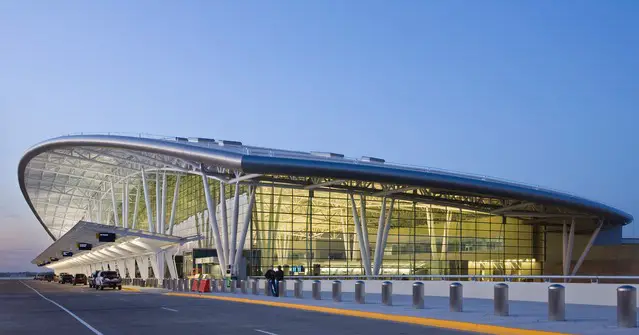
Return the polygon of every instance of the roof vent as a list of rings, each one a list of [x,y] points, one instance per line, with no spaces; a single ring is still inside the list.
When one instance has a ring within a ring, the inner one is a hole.
[[[328,152],[318,152],[312,151],[311,154],[312,155],[320,157],[329,158],[344,158],[344,156],[345,155],[336,153]]]
[[[187,142],[189,141],[188,138],[182,137],[175,137],[175,140],[178,142]]]
[[[236,141],[222,140],[218,140],[217,143],[221,146],[242,146],[242,142]]]
[[[385,160],[381,158],[372,157],[366,156],[362,156],[361,159],[361,161],[371,163],[385,163]]]
[[[215,141],[214,139],[206,138],[199,138],[198,136],[197,141],[199,143],[206,143],[204,144],[214,143]]]

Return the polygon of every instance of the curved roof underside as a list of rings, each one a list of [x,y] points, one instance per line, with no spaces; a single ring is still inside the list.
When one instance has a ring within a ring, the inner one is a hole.
[[[86,215],[92,201],[110,192],[112,181],[117,193],[119,182],[140,174],[140,170],[203,174],[220,181],[275,185],[287,187],[360,193],[375,196],[386,196],[420,202],[473,209],[490,213],[527,219],[532,223],[555,225],[569,218],[576,218],[586,230],[594,228],[596,220],[603,219],[606,226],[627,224],[633,220],[632,216],[622,211],[603,204],[572,195],[528,185],[485,177],[428,168],[417,168],[386,163],[380,159],[365,157],[354,159],[331,153],[301,152],[246,146],[238,142],[207,139],[159,138],[106,135],[72,135],[55,138],[39,143],[27,151],[19,163],[18,172],[19,183],[24,196],[36,216],[53,239],[61,236]]]

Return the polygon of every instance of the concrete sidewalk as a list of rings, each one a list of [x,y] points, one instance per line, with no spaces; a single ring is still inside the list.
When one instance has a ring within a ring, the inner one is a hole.
[[[264,296],[262,288],[257,296],[250,294],[234,293],[205,293],[199,295],[219,297],[234,297],[254,300],[334,308],[345,310],[379,313],[398,316],[399,323],[403,316],[462,322],[477,325],[485,325],[571,334],[639,334],[639,328],[617,328],[616,323],[616,308],[612,306],[566,305],[566,322],[551,322],[547,320],[547,307],[546,303],[510,301],[510,316],[506,317],[493,316],[493,301],[485,299],[464,299],[464,311],[460,313],[448,312],[448,299],[443,297],[425,297],[425,309],[421,310],[413,309],[411,305],[411,296],[403,295],[393,295],[393,306],[386,306],[381,304],[381,294],[366,294],[366,304],[354,304],[354,294],[349,292],[342,293],[342,302],[332,302],[331,292],[322,292],[322,300],[312,300],[310,291],[304,291],[303,299],[293,298],[293,290],[287,290],[287,297],[276,298]],[[481,327],[477,327],[477,332],[483,332]]]

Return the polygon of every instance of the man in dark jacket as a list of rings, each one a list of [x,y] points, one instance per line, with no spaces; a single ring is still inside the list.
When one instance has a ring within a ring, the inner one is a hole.
[[[281,265],[280,267],[279,265],[278,267],[274,274],[275,290],[274,296],[279,297],[279,281],[283,280],[284,278],[284,276]]]
[[[268,269],[265,274],[265,277],[267,281],[271,292],[274,297],[276,292],[275,285],[275,273],[272,269]]]

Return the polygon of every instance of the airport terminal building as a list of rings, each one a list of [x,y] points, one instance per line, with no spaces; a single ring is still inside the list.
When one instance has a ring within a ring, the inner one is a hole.
[[[25,200],[54,242],[32,262],[61,271],[89,273],[98,269],[117,269],[122,276],[148,278],[175,278],[201,273],[217,277],[225,275],[260,276],[266,269],[281,265],[288,276],[324,276],[427,275],[494,276],[572,275],[580,273],[591,249],[599,245],[620,243],[622,226],[631,222],[632,216],[620,210],[573,195],[508,181],[435,169],[392,164],[376,157],[349,158],[334,152],[302,152],[256,147],[233,141],[198,138],[82,134],[59,137],[39,143],[27,151],[19,163],[18,178]]]

